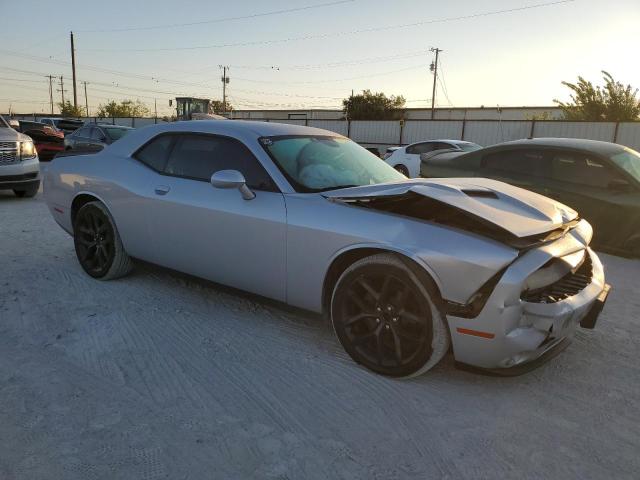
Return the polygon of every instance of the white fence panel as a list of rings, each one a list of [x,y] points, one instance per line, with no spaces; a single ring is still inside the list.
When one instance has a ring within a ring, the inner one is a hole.
[[[156,122],[154,118],[135,118],[134,124],[135,128],[141,128],[146,126],[155,124]],[[158,123],[164,123],[162,120],[158,119]]]
[[[308,126],[328,130],[337,133],[346,137],[348,133],[348,122],[339,120],[308,120]]]
[[[132,123],[132,118],[124,117],[122,118],[117,118],[113,119],[115,125],[118,125],[131,127],[133,122]]]
[[[432,121],[406,121],[403,129],[402,140],[403,145],[425,140],[442,139],[460,139],[462,134],[462,121],[441,121],[436,120]]]
[[[271,120],[268,122],[273,123],[279,123],[283,124],[300,125],[305,126],[306,122],[304,119],[285,119],[279,120]]]
[[[465,127],[464,140],[474,142],[482,146],[488,146],[507,141],[526,138],[530,135],[531,127],[531,122],[521,121],[467,121]]]
[[[635,150],[640,151],[640,122],[631,122],[627,123],[620,123],[618,130],[617,139],[616,143],[627,146]]]
[[[397,144],[400,140],[400,125],[398,121],[352,121],[350,136],[352,140],[361,143],[384,143]]]
[[[536,121],[533,137],[553,137],[578,138],[607,141],[612,143],[616,124],[612,122],[565,122],[543,121]]]

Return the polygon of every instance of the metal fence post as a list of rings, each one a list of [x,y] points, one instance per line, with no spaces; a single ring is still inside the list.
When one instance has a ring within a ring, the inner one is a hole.
[[[465,136],[466,122],[466,118],[463,118],[462,123],[461,140],[463,141]]]
[[[617,143],[618,132],[619,128],[620,122],[616,122],[614,132],[613,139],[613,143]]]
[[[404,118],[399,121],[400,126],[399,131],[399,142],[398,144],[399,146],[403,144],[402,139],[403,141],[403,133],[405,122]]]
[[[347,137],[350,138],[351,138],[350,133],[351,135],[351,120],[349,119],[347,119]]]
[[[534,138],[535,130],[536,120],[532,120],[531,122],[531,126],[529,138]]]

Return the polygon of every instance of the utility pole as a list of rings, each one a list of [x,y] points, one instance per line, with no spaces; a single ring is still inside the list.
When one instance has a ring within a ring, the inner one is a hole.
[[[81,82],[84,84],[85,104],[86,112],[86,117],[89,117],[88,97],[87,94],[87,82],[85,81]]]
[[[154,110],[155,114],[154,112],[155,117],[154,117],[157,121],[157,101],[155,97],[154,100]]]
[[[228,66],[222,66],[223,72],[222,80],[223,86],[223,115],[226,114],[226,86],[229,82],[229,77],[227,76],[227,72]]]
[[[435,52],[435,61],[431,63],[431,68],[430,68],[434,75],[433,80],[432,96],[431,115],[431,119],[434,119],[435,104],[436,96],[436,87],[437,77],[438,61],[439,53],[444,51],[438,48],[430,48],[430,51]]]
[[[60,90],[57,91],[61,92],[62,100],[62,102],[63,106],[65,102],[64,97],[64,89],[63,80],[63,76],[61,76],[59,77],[60,81]]]
[[[74,37],[73,32],[70,32],[71,53],[72,69],[73,85],[73,89],[74,107],[78,108],[77,107],[77,101],[76,78],[75,55],[74,41]]]
[[[54,112],[53,96],[53,92],[52,79],[54,78],[52,75],[48,75],[47,77],[49,80],[49,85],[50,103],[51,113],[53,116]]]

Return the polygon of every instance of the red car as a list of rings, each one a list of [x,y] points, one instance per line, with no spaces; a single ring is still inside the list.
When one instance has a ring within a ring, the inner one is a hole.
[[[19,131],[31,137],[33,141],[40,160],[45,161],[51,160],[56,154],[64,150],[64,133],[40,122],[24,121],[20,120],[19,123],[20,124]]]

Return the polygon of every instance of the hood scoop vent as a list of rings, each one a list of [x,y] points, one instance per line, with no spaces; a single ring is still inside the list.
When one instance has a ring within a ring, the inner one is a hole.
[[[462,189],[461,191],[465,194],[470,197],[477,198],[482,198],[499,199],[498,195],[494,192],[489,190],[471,189]]]

